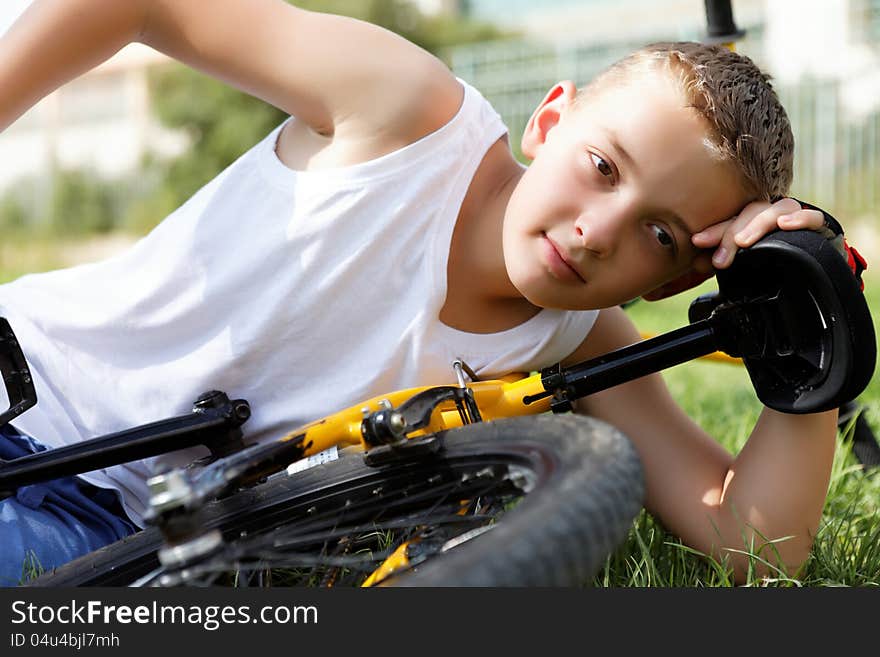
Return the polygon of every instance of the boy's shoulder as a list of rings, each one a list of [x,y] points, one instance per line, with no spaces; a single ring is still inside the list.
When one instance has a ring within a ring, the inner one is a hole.
[[[396,137],[398,147],[408,145],[441,128],[451,121],[461,107],[464,100],[465,91],[460,81],[439,60],[425,62],[425,75],[418,75],[406,82],[402,82],[397,91],[398,97],[393,106],[394,113],[393,124],[389,126]]]
[[[317,168],[351,165],[378,158],[405,147],[442,128],[454,118],[462,105],[465,93],[463,85],[442,62],[428,56],[399,69],[373,77],[371,90],[358,92],[352,89],[351,99],[345,101],[337,111],[342,116],[330,131],[321,131],[303,122],[287,124],[279,140],[278,153],[282,161],[296,169],[302,169],[306,163]]]

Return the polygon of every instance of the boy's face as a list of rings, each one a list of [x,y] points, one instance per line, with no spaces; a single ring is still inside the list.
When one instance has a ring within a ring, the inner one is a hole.
[[[572,104],[576,88],[570,83],[558,84],[536,111],[523,135],[523,152],[533,160],[511,196],[504,221],[503,240],[505,262],[511,282],[525,298],[536,306],[569,309],[607,308],[640,296],[689,271],[698,252],[691,244],[691,235],[732,216],[750,200],[732,164],[717,161],[705,143],[706,121],[687,106],[674,84],[660,72],[604,89],[575,108]]]

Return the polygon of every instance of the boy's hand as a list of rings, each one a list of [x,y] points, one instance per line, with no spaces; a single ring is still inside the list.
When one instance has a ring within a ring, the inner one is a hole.
[[[774,203],[760,201],[750,203],[744,207],[738,215],[728,220],[720,222],[692,236],[692,243],[697,247],[703,249],[715,248],[711,258],[711,265],[716,269],[725,269],[732,263],[738,248],[751,246],[762,237],[776,229],[789,230],[807,229],[820,231],[824,228],[824,217],[821,211],[810,209],[803,209],[798,201],[791,198],[784,198]]]
[[[796,199],[784,198],[774,203],[760,201],[749,203],[733,218],[719,222],[692,236],[692,243],[703,251],[695,257],[690,271],[642,296],[649,301],[659,300],[692,288],[712,277],[717,269],[727,268],[732,263],[738,248],[750,246],[767,234],[778,228],[785,230],[810,229],[820,231],[826,227],[822,211],[803,208]]]

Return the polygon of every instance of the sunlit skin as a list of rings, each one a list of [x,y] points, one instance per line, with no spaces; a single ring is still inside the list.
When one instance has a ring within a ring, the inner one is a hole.
[[[679,92],[665,76],[655,76],[606,90],[584,103],[573,106],[574,86],[563,83],[554,87],[529,125],[523,139],[523,153],[533,160],[510,198],[504,222],[503,243],[506,267],[512,283],[531,303],[540,306],[573,309],[610,307],[644,294],[690,269],[698,251],[691,241],[693,235],[733,215],[750,200],[732,164],[719,161],[704,142],[705,120],[686,105]]]

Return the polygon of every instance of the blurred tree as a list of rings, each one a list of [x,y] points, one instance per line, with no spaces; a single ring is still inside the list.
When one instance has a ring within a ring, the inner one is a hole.
[[[10,231],[21,231],[27,228],[30,215],[25,206],[25,202],[13,190],[0,197],[0,230],[5,232]]]
[[[151,81],[154,110],[162,123],[171,128],[185,131],[190,136],[192,146],[174,161],[145,163],[145,167],[154,167],[160,179],[159,188],[148,197],[139,199],[130,206],[125,222],[127,227],[142,233],[154,225],[281,122],[286,117],[281,111],[263,102],[182,66],[174,65],[155,72]],[[425,16],[409,0],[297,0],[291,3],[303,8],[354,17],[382,26],[401,35],[425,49],[441,57],[444,49],[456,44],[502,38],[511,36],[486,23],[480,23],[449,15]]]
[[[115,227],[121,193],[118,183],[101,179],[98,175],[86,170],[59,171],[55,177],[48,212],[48,228],[58,235],[69,235],[87,233],[103,233],[108,232]]]
[[[0,230],[9,235],[51,235],[63,237],[108,232],[116,228],[121,209],[125,205],[128,185],[121,181],[108,181],[89,169],[57,170],[51,180],[35,177],[20,180],[0,198]]]

